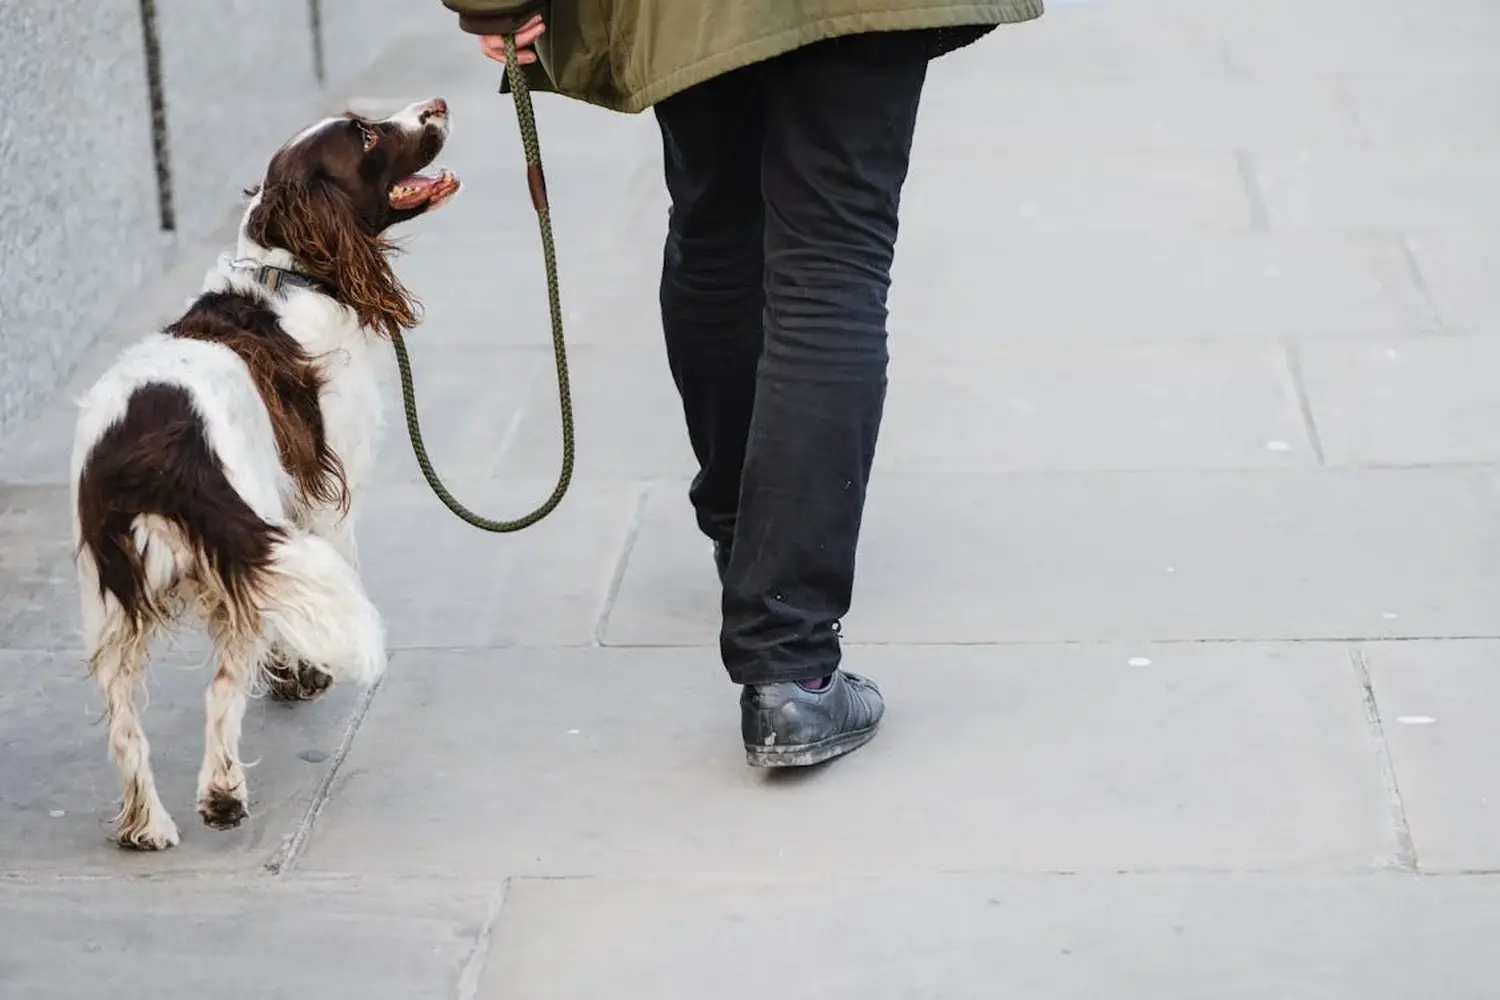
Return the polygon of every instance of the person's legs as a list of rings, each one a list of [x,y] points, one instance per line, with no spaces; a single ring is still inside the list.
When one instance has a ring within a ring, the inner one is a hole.
[[[761,107],[758,68],[753,67],[695,86],[660,103],[655,110],[662,135],[666,180],[672,208],[664,250],[660,303],[669,366],[680,395],[689,436],[700,470],[688,492],[701,529],[726,556],[734,534],[745,446],[755,395],[756,370],[763,342],[763,216],[760,187]]]
[[[927,64],[926,37],[854,36],[811,46],[778,61],[765,77],[766,117],[760,176],[765,207],[765,339],[742,477],[738,519],[725,581],[721,651],[732,679],[744,685],[742,727],[750,763],[762,766],[811,764],[851,750],[871,739],[884,711],[879,690],[864,678],[840,670],[839,622],[851,603],[857,543],[886,391],[886,302],[898,225],[898,211]]]
[[[781,59],[766,76],[766,137],[761,166],[765,206],[765,341],[742,480],[738,523],[726,583],[722,652],[732,678],[743,685],[800,681],[829,676],[840,664],[838,624],[850,605],[858,537],[886,388],[886,300],[897,230],[898,208],[926,66],[920,46],[913,59],[871,59],[864,35],[808,47]],[[902,52],[886,37],[883,48]]]
[[[731,679],[742,686],[742,727],[750,763],[764,766],[813,764],[866,743],[881,719],[884,703],[872,682],[839,670],[838,625],[851,600],[855,552],[886,387],[885,301],[915,117],[930,52],[922,37],[880,35],[824,42],[690,89],[657,105],[671,210],[660,291],[665,344],[700,471],[689,492],[701,531],[715,541],[724,588],[721,653]]]

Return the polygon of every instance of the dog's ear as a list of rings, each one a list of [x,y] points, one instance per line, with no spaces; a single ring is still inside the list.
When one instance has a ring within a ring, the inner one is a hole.
[[[352,309],[363,326],[390,336],[415,326],[417,303],[396,278],[387,256],[397,249],[381,236],[369,234],[361,224],[353,202],[345,192],[328,180],[318,179],[308,183],[275,182],[266,184],[260,192],[260,200],[247,221],[247,236],[262,246],[287,250],[304,265],[312,277],[332,288],[339,300]]]

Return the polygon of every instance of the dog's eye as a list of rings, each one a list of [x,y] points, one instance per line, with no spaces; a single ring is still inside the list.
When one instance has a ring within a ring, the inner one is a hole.
[[[361,134],[363,141],[363,151],[367,153],[378,143],[378,134],[372,129],[360,122],[355,122],[356,126]]]

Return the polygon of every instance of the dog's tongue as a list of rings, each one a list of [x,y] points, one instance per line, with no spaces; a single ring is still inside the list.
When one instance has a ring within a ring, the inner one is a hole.
[[[398,209],[406,209],[418,206],[456,187],[456,179],[448,170],[443,170],[435,177],[418,173],[405,178],[392,189],[389,200],[392,207]]]

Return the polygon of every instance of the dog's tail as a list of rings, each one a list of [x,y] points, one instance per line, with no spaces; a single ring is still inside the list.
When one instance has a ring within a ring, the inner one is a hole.
[[[324,539],[295,530],[276,543],[256,599],[267,633],[299,658],[328,670],[335,680],[367,685],[379,679],[386,667],[385,631],[381,617],[365,592],[354,568]]]

